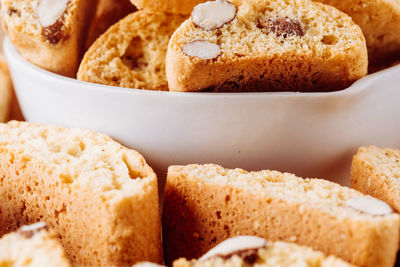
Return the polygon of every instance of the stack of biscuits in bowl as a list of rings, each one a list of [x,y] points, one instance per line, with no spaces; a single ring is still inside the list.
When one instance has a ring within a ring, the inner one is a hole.
[[[109,0],[18,1],[2,0],[2,20],[8,36],[21,54],[31,62],[43,68],[59,74],[94,83],[140,89],[189,92],[194,91],[228,92],[269,91],[330,91],[344,89],[368,73],[368,64],[374,68],[400,57],[400,8],[398,2],[386,0],[340,1],[318,1],[324,4],[308,0],[278,1],[262,0],[210,1],[179,1],[175,0],[161,1],[132,0],[133,5],[126,0],[115,3]]]
[[[38,265],[128,266],[165,264],[179,267],[195,265],[222,266],[394,266],[400,241],[397,182],[400,155],[398,151],[368,147],[362,148],[354,158],[351,181],[353,189],[322,179],[301,178],[292,174],[269,170],[250,172],[240,169],[228,169],[212,164],[174,165],[168,169],[165,190],[159,191],[157,176],[142,155],[121,145],[106,135],[89,130],[71,129],[56,126],[14,121],[0,125],[0,239],[0,266]],[[89,82],[140,89],[166,91],[248,92],[259,91],[329,91],[343,89],[367,74],[368,62],[382,62],[393,56],[375,54],[380,50],[391,55],[396,54],[396,39],[380,33],[382,47],[378,48],[366,27],[349,10],[348,15],[338,10],[347,10],[339,4],[330,3],[338,8],[306,0],[269,1],[265,0],[163,1],[120,1],[94,0],[89,1],[69,0],[12,1],[1,0],[2,20],[9,38],[22,56],[40,67],[62,75]],[[392,22],[399,17],[397,3],[378,2],[392,12]],[[374,1],[366,1],[361,4],[366,7]],[[160,206],[159,195],[164,196]]]

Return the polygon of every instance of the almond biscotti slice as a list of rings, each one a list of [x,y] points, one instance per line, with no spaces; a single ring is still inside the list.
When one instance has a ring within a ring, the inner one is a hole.
[[[202,90],[219,92],[230,91],[328,91],[342,89],[367,74],[367,51],[364,37],[360,29],[349,16],[332,7],[307,0],[290,0],[282,1],[262,0],[234,1],[216,0],[195,6],[190,18],[182,24],[173,35],[169,43],[167,55],[167,77],[170,91],[198,91]]]
[[[177,15],[165,13],[151,14],[143,11],[139,11],[129,15],[115,24],[101,36],[99,37],[86,53],[81,63],[77,76],[79,80],[108,85],[139,89],[158,90],[168,90],[168,87],[165,70],[165,58],[169,39],[172,34],[187,17],[182,15]]]
[[[351,170],[351,185],[354,189],[382,200],[390,204],[398,213],[400,210],[400,150],[398,150],[387,148],[379,148],[374,146],[359,147],[357,154],[353,158]]]
[[[89,266],[128,266],[140,261],[162,262],[161,227],[156,175],[139,153],[124,147],[105,135],[87,130],[71,129],[12,121],[7,124],[0,124],[0,235],[17,229],[19,225],[42,221],[54,230],[72,263]]]
[[[46,224],[40,223],[22,226],[18,231],[4,235],[0,240],[0,266],[7,267],[29,266],[30,267],[67,267],[71,266],[62,247],[59,243],[55,234],[52,230],[48,231]]]
[[[119,1],[111,0],[97,0],[99,1],[97,6],[95,15],[90,24],[85,46],[87,50],[99,36],[105,32],[108,28],[129,14],[137,10],[135,6],[128,0],[117,0]]]
[[[361,28],[365,37],[368,49],[369,61],[375,64],[380,64],[388,62],[386,61],[392,62],[400,58],[400,1],[394,0],[362,0],[358,1],[350,0],[318,0],[316,1],[331,5],[351,16],[355,23],[357,23]]]
[[[159,1],[161,0],[130,0],[134,5],[140,9],[144,9],[147,13],[156,13],[165,12],[177,14],[191,14],[192,10],[196,5],[207,1],[207,0],[165,0]]]
[[[253,236],[237,236],[223,241],[206,253],[200,259],[189,261],[183,258],[173,262],[173,267],[211,267],[216,266],[220,267],[227,266],[249,266],[272,267],[302,266],[307,267],[356,267],[334,256],[326,256],[321,252],[312,250],[311,248],[297,245],[292,243],[280,242],[269,242],[261,238]]]
[[[89,23],[96,9],[97,0],[1,0],[1,16],[6,33],[21,55],[31,62],[40,67],[59,74],[71,77],[75,77],[83,51],[86,36]]]
[[[355,265],[362,266],[393,266],[399,242],[399,226],[400,216],[392,212],[391,208],[384,202],[362,194],[355,190],[321,179],[303,179],[291,174],[272,171],[249,172],[239,169],[226,169],[216,165],[201,165],[169,166],[164,196],[163,229],[164,255],[168,263],[180,257],[197,258],[214,246],[227,238],[239,235],[255,235],[271,241],[287,241],[310,247],[329,255],[335,255]]]

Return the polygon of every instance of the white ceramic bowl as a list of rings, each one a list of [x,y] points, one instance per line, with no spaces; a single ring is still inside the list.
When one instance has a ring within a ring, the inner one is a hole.
[[[29,63],[20,56],[7,38],[4,43],[5,54],[8,60],[17,95],[23,112],[27,121],[91,129],[106,133],[121,143],[142,153],[150,164],[157,172],[162,183],[168,166],[172,164],[205,163],[217,163],[227,167],[238,167],[250,170],[273,169],[292,172],[304,177],[324,177],[344,184],[348,183],[351,158],[359,146],[370,144],[391,147],[400,147],[400,65],[361,79],[346,90],[328,93],[181,93],[148,91],[113,87],[83,82],[53,74]]]

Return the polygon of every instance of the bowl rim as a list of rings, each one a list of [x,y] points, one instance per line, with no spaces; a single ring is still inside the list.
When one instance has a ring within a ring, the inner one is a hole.
[[[93,83],[80,80],[60,75],[49,71],[35,65],[27,60],[20,54],[7,36],[4,36],[3,43],[3,48],[7,61],[11,58],[20,64],[34,72],[37,76],[41,76],[47,79],[57,80],[66,83],[71,83],[76,85],[85,87],[87,89],[109,92],[117,92],[131,94],[141,94],[162,96],[189,97],[235,98],[240,97],[239,98],[260,96],[267,97],[308,97],[312,96],[316,97],[327,96],[334,96],[345,95],[363,90],[369,86],[362,86],[384,74],[388,74],[400,70],[400,64],[388,68],[372,74],[369,74],[362,78],[356,81],[349,87],[338,91],[326,92],[236,92],[232,93],[192,92],[157,91],[113,86]]]

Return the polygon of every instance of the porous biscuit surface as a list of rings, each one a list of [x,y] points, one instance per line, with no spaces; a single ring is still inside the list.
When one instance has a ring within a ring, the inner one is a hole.
[[[397,0],[362,0],[358,1],[348,0],[318,0],[316,1],[331,5],[350,15],[354,21],[356,23],[360,26],[366,39],[368,49],[369,59],[374,65],[390,62],[400,58],[400,2]]]
[[[398,212],[400,211],[400,150],[385,148],[381,148],[374,146],[365,146],[358,149],[357,153],[353,158],[351,172],[351,183],[352,187],[366,194],[371,195],[388,203]]]
[[[190,165],[186,166],[173,166],[169,168],[164,198],[163,230],[166,260],[168,262],[182,256],[189,259],[198,257],[220,241],[236,235],[256,235],[272,241],[282,240],[308,246],[321,251],[328,255],[335,255],[353,264],[361,266],[390,266],[394,263],[399,237],[399,215],[388,212],[378,216],[367,213],[369,209],[361,208],[351,202],[363,203],[365,196],[354,190],[322,179],[303,179],[290,174],[273,171],[248,172],[240,169],[229,170],[215,165]],[[385,250],[379,250],[380,246],[385,246]]]
[[[24,235],[22,230],[4,235],[0,240],[0,266],[10,267],[15,266],[46,267],[51,267],[56,266],[63,267],[67,267],[71,266],[62,247],[53,231],[48,231],[45,229],[40,229],[29,235]]]
[[[238,8],[234,19],[220,27],[210,30],[206,30],[196,25],[193,20],[193,16],[182,24],[172,37],[168,47],[167,60],[167,75],[171,91],[197,91],[207,89],[217,91],[232,91],[299,90],[303,91],[324,90],[336,90],[350,84],[367,73],[367,52],[364,38],[360,29],[347,15],[332,7],[309,1],[290,0],[284,1],[254,0],[250,1],[231,1]],[[213,59],[204,60],[197,57],[184,54],[183,49],[187,44],[197,40],[203,40],[218,45],[221,50],[221,54]]]
[[[168,90],[168,87],[165,70],[165,58],[168,42],[170,37],[177,27],[185,20],[186,16],[163,13],[157,14],[150,14],[143,11],[139,11],[129,15],[114,25],[106,32],[101,36],[95,42],[86,53],[81,63],[78,73],[78,79],[80,80],[103,84],[130,88],[156,90]]]
[[[42,220],[54,229],[72,262],[85,265],[127,265],[143,260],[159,262],[161,258],[160,223],[160,213],[158,207],[158,193],[156,176],[140,154],[122,146],[105,135],[86,130],[57,127],[17,122],[0,125],[0,175],[1,179],[0,196],[0,225],[1,233],[15,229],[20,225]]]
[[[284,242],[268,242],[264,248],[254,249],[250,251],[240,251],[227,256],[224,255],[216,256],[206,260],[193,260],[189,261],[182,258],[173,262],[173,267],[198,267],[221,266],[261,266],[265,267],[292,266],[317,267],[349,267],[354,266],[334,256],[326,256],[321,252],[312,250],[311,248],[290,243]]]

